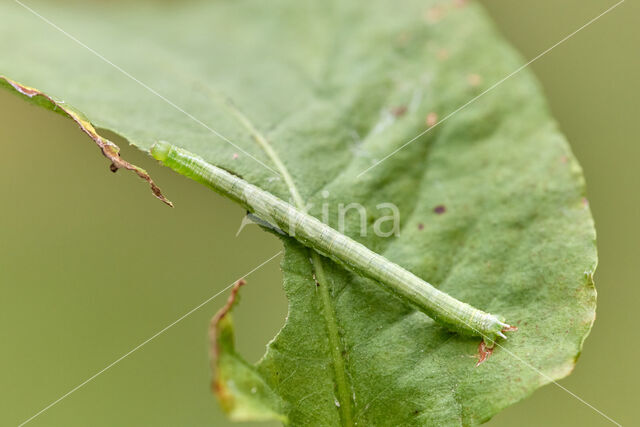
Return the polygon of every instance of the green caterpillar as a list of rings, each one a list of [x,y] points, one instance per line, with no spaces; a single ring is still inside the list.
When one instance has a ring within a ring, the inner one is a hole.
[[[488,345],[492,346],[497,338],[506,338],[503,332],[515,330],[515,328],[506,323],[503,317],[484,312],[454,298],[439,290],[410,272],[311,216],[268,192],[263,190],[224,170],[208,163],[198,156],[166,142],[158,142],[152,146],[151,153],[153,157],[175,171],[207,186],[240,204],[259,218],[355,273],[369,278],[382,285],[404,300],[413,305],[440,324],[452,330],[466,335],[482,337]]]

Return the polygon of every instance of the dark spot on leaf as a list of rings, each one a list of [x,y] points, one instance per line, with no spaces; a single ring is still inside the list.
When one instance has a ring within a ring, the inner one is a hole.
[[[439,215],[445,213],[446,211],[446,207],[443,205],[439,205],[434,208],[434,212]]]
[[[418,229],[421,230],[425,229],[424,228],[424,224],[423,223],[419,223],[418,225]]]
[[[425,16],[426,21],[433,24],[439,22],[444,16],[446,12],[446,9],[442,6],[438,5],[430,8],[426,11]]]
[[[407,111],[407,107],[405,106],[400,106],[393,108],[391,111],[392,115],[396,117],[400,117],[404,115]]]
[[[467,75],[467,80],[470,86],[475,87],[479,86],[482,82],[482,77],[478,74],[474,73]]]
[[[425,121],[425,122],[428,127],[432,127],[437,124],[438,119],[438,115],[434,112],[431,112],[426,116]]]
[[[410,41],[411,37],[409,33],[405,31],[404,31],[400,33],[397,38],[397,42],[399,46],[404,46]]]

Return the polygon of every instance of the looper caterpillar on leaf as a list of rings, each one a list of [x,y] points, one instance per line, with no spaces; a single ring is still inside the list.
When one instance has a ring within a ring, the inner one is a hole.
[[[208,163],[200,157],[166,142],[158,142],[151,147],[152,156],[175,171],[207,186],[240,204],[259,218],[355,273],[369,278],[382,285],[404,300],[410,303],[440,324],[452,330],[466,335],[482,337],[490,347],[498,337],[506,338],[503,332],[515,330],[515,327],[508,325],[503,317],[484,312],[456,299],[437,289],[417,276],[311,216],[271,194],[222,169]]]

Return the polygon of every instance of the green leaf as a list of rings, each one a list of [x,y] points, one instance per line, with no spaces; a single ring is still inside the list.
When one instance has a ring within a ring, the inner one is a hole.
[[[360,234],[360,218],[354,209],[346,216],[345,233],[459,299],[488,312],[499,313],[520,328],[476,368],[478,340],[450,333],[368,280],[356,276],[285,237],[284,286],[290,305],[286,324],[254,368],[233,350],[231,325],[223,322],[216,381],[224,387],[223,407],[238,419],[284,419],[294,425],[352,425],[477,424],[572,370],[595,316],[595,293],[592,276],[596,263],[595,230],[585,197],[581,171],[552,118],[536,81],[526,69],[451,116],[448,115],[518,68],[524,61],[506,45],[477,5],[418,0],[397,5],[384,0],[363,2],[247,1],[155,3],[141,1],[113,4],[28,2],[32,12],[11,1],[2,5],[0,73],[63,102],[47,104],[51,109],[74,104],[72,111],[84,113],[95,127],[113,130],[144,151],[159,139],[183,147],[288,201],[295,187],[314,215],[322,217],[324,203],[329,209],[329,223],[338,228],[338,204],[360,203],[366,210],[366,235]],[[377,237],[372,224],[390,212],[381,203],[394,203],[401,212],[400,236]],[[366,173],[362,172],[425,130],[439,116],[441,123]],[[77,39],[78,43],[43,20],[41,16]]]
[[[235,284],[227,303],[212,320],[211,335],[212,350],[211,348],[213,367],[217,372],[217,376],[213,384],[213,390],[218,396],[223,408],[233,420],[267,420],[272,419],[287,422],[287,417],[283,413],[284,402],[274,392],[253,366],[247,363],[235,350],[233,323],[229,314],[235,303],[239,288],[245,284],[244,279]]]

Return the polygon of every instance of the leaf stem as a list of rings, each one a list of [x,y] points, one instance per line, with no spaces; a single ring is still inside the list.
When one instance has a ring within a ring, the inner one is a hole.
[[[350,388],[346,374],[346,368],[344,358],[342,353],[343,347],[338,328],[335,313],[332,302],[329,283],[325,275],[321,257],[316,251],[311,250],[311,256],[317,281],[323,304],[323,313],[327,328],[330,351],[334,365],[337,394],[337,401],[341,415],[343,426],[353,426],[352,407]]]
[[[327,331],[331,357],[334,369],[336,390],[336,400],[343,426],[353,426],[351,394],[343,354],[344,347],[342,343],[338,329],[338,325],[328,282],[325,276],[321,258],[317,252],[310,250],[314,273],[319,285],[323,308],[323,314]],[[283,178],[297,208],[303,211],[305,203],[297,188],[294,181],[286,167],[267,139],[256,128],[246,115],[235,106],[231,100],[227,98],[224,105],[247,130],[272,161]]]

